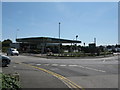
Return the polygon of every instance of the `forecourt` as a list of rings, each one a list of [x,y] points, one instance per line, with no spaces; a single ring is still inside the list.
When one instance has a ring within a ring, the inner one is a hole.
[[[109,57],[101,58],[93,58],[75,59],[49,59],[37,57],[29,56],[25,56],[19,55],[21,56],[11,56],[12,62],[9,66],[2,69],[4,73],[11,73],[18,72],[20,75],[23,89],[24,88],[69,88],[92,88],[118,88],[118,56]]]

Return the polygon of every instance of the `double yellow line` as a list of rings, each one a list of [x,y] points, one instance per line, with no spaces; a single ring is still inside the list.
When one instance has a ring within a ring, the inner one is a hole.
[[[37,69],[38,69],[52,75],[56,77],[65,83],[69,88],[77,90],[84,90],[84,88],[83,88],[70,80],[63,76],[48,70],[35,66],[28,64],[23,64]]]

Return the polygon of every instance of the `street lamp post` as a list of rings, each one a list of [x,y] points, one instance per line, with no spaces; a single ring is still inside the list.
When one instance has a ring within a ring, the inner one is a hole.
[[[76,35],[76,40],[77,42],[78,35]]]
[[[60,38],[60,25],[61,23],[59,21],[59,40]]]
[[[60,55],[60,25],[61,23],[59,21],[59,57]]]
[[[77,41],[78,35],[76,35],[76,41]],[[77,43],[76,44],[76,53],[77,51]]]
[[[17,38],[17,37],[19,29],[17,29],[16,32],[16,40]]]
[[[84,45],[84,49],[83,47],[84,53],[84,57],[85,55],[85,43],[83,43]]]
[[[94,43],[96,46],[96,38],[94,38]]]
[[[17,37],[19,29],[17,29],[16,32],[16,38],[17,40]],[[17,48],[17,42],[16,40],[16,45],[15,48]]]

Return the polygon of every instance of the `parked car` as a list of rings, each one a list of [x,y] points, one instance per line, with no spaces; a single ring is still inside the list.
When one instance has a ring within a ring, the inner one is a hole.
[[[18,56],[19,54],[20,53],[16,50],[18,49],[13,48],[9,48],[7,51],[7,55],[13,55],[11,56],[16,55]]]
[[[9,64],[10,64],[11,60],[9,57],[4,55],[0,55],[0,59],[1,61],[0,62],[1,66],[5,67],[6,66]]]

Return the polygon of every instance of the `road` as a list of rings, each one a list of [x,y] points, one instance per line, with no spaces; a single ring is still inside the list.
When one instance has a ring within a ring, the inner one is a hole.
[[[76,85],[77,85],[82,88],[118,88],[118,56],[102,58],[84,59],[48,59],[30,56],[10,56],[12,60],[12,63],[7,67],[3,68],[3,72],[7,73],[18,72],[23,76],[21,76],[22,80],[22,87],[25,88],[47,88],[67,88],[71,86],[73,87]],[[69,83],[74,85],[68,85],[67,86],[69,79],[71,83]],[[32,85],[33,83],[37,83],[36,85]],[[31,79],[34,82],[30,82]],[[24,77],[28,77],[29,78],[24,78]],[[34,78],[37,77],[39,78]],[[41,73],[42,71],[42,75]],[[46,70],[48,71],[45,71]],[[64,78],[66,79],[63,79]]]

